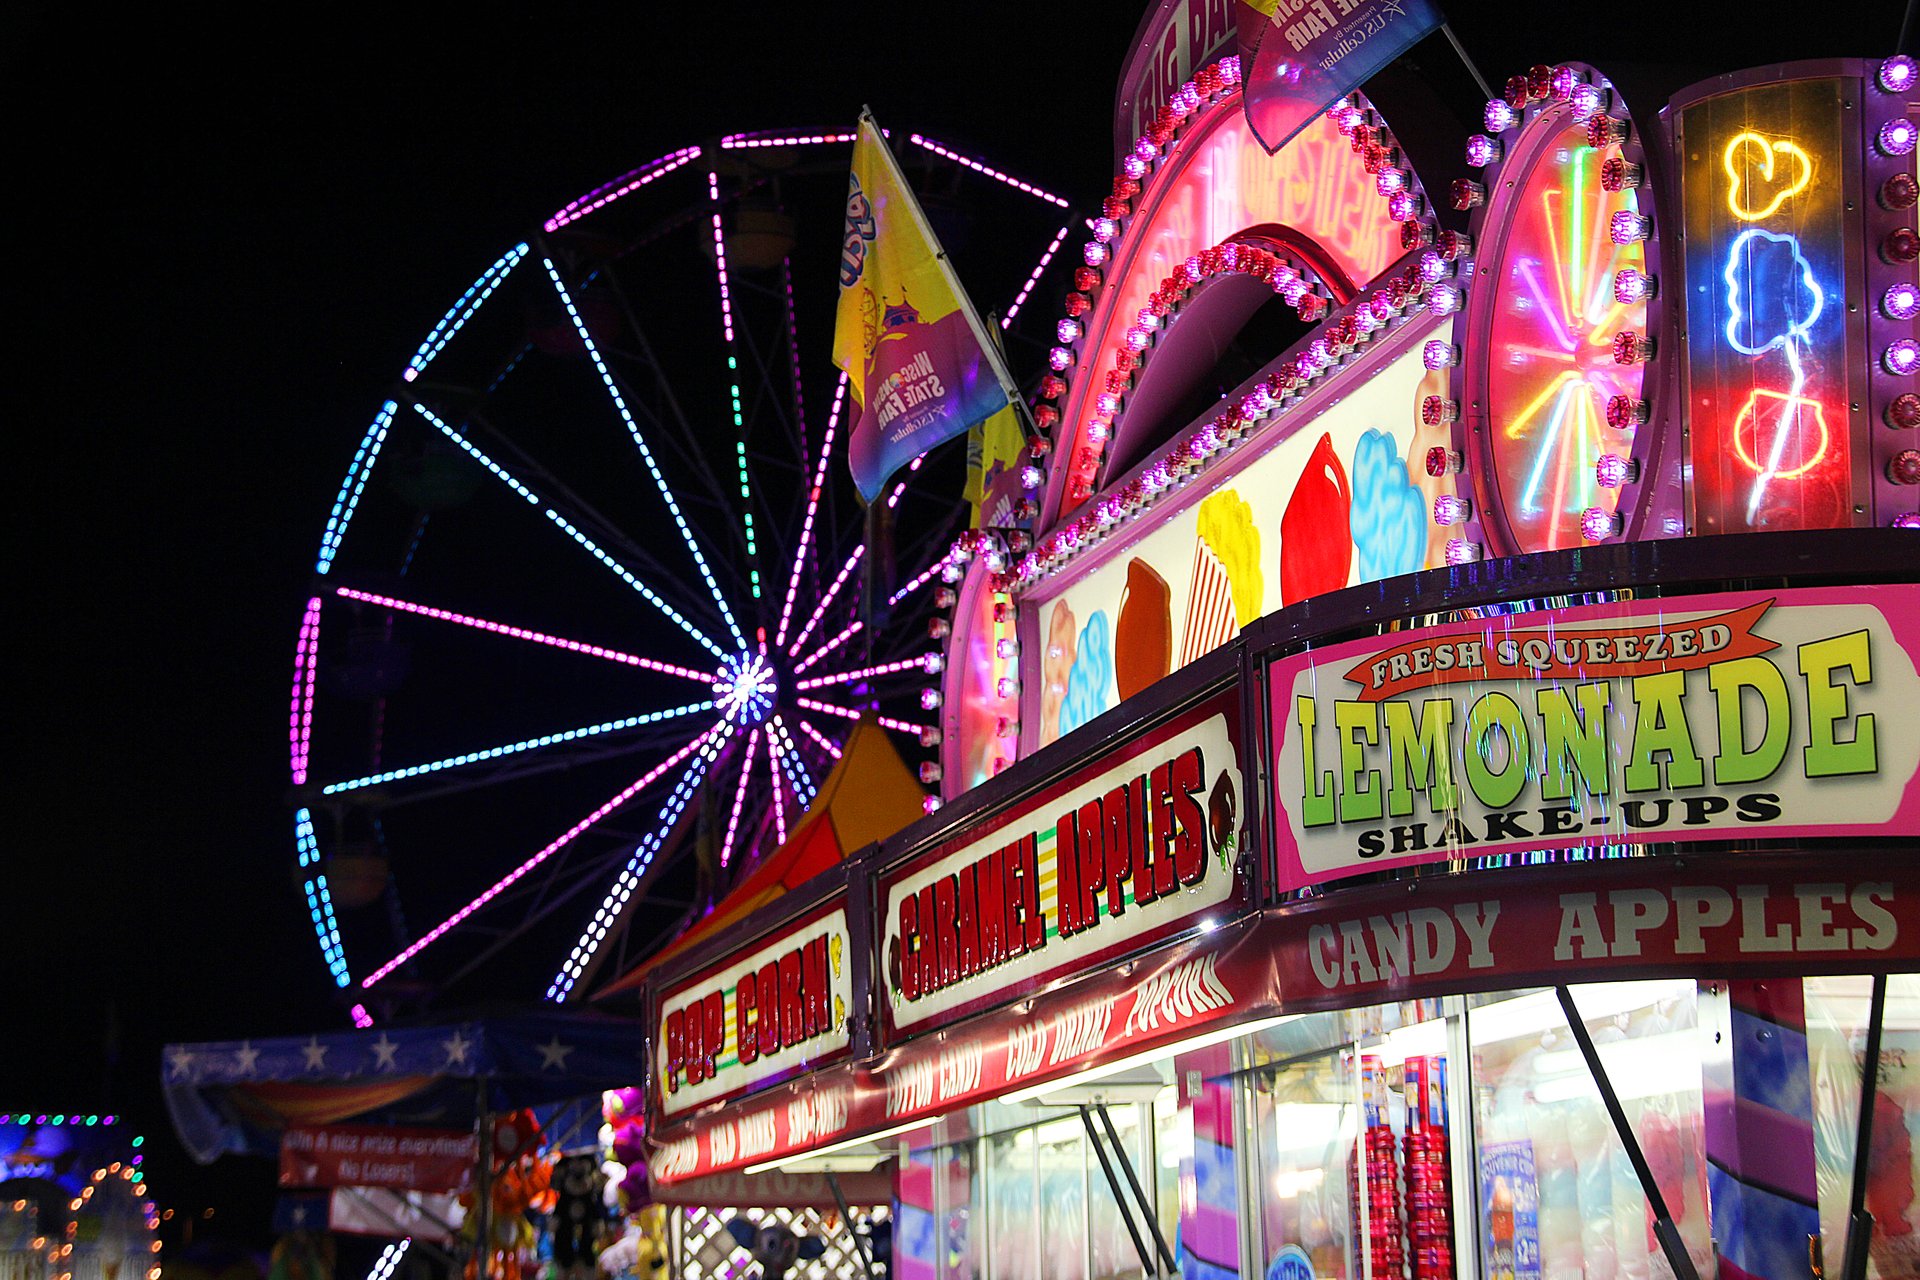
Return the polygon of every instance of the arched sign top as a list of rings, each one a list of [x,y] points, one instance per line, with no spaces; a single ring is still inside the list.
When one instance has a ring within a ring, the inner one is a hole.
[[[1417,183],[1385,127],[1336,123],[1331,113],[1319,117],[1271,156],[1254,137],[1241,108],[1237,59],[1204,70],[1183,91],[1189,113],[1177,133],[1155,148],[1151,131],[1134,157],[1141,161],[1157,154],[1123,225],[1108,223],[1108,239],[1089,245],[1089,263],[1101,273],[1090,307],[1081,295],[1081,315],[1062,324],[1064,344],[1053,359],[1065,389],[1059,400],[1060,426],[1041,521],[1045,528],[1083,504],[1096,491],[1113,418],[1111,397],[1123,397],[1133,373],[1155,358],[1152,342],[1129,337],[1160,284],[1198,255],[1254,229],[1281,230],[1303,258],[1320,266],[1314,286],[1365,287],[1403,253],[1402,219],[1426,211]],[[1210,99],[1196,100],[1201,83],[1221,86]],[[1130,161],[1129,174],[1146,166]],[[1358,116],[1365,106],[1344,107]]]

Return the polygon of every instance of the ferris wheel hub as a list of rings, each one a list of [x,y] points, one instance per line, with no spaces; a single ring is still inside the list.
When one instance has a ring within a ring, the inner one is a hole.
[[[723,716],[741,726],[758,725],[771,714],[776,704],[778,680],[768,655],[743,652],[725,660],[714,676],[713,687],[716,707]]]

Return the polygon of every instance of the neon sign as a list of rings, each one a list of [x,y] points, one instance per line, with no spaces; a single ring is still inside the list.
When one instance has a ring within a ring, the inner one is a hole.
[[[1831,79],[1776,82],[1711,96],[1683,106],[1680,118],[1687,288],[1690,311],[1712,323],[1694,323],[1687,358],[1695,511],[1701,533],[1844,526],[1852,520],[1845,316],[1835,301],[1850,290],[1844,197],[1847,144],[1832,106],[1843,86]]]
[[[1786,201],[1801,194],[1811,182],[1814,164],[1806,151],[1791,141],[1771,139],[1753,131],[1744,131],[1731,138],[1722,152],[1722,164],[1728,178],[1727,207],[1736,219],[1748,222],[1761,221],[1777,213]],[[1783,185],[1776,185],[1776,156],[1790,157],[1794,165],[1794,176]],[[1763,184],[1773,190],[1763,206],[1755,209],[1747,202],[1754,188]],[[1755,183],[1750,176],[1755,167],[1759,172],[1760,183]],[[1757,147],[1758,163],[1752,156]]]

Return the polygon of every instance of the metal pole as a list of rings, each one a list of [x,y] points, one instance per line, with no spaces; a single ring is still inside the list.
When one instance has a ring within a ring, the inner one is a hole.
[[[1449,24],[1443,22],[1440,28],[1451,46],[1475,82],[1483,96],[1490,99],[1496,96],[1476,65],[1470,57]]]
[[[1178,1268],[1173,1253],[1169,1248],[1134,1168],[1122,1145],[1106,1104],[1101,1102],[1098,1107],[1099,1115],[1115,1156],[1140,1207],[1142,1218],[1152,1235],[1167,1275],[1177,1274]]]
[[[475,1083],[477,1097],[476,1142],[477,1162],[476,1179],[475,1221],[476,1225],[475,1244],[476,1280],[491,1280],[490,1253],[492,1162],[492,1127],[486,1078],[478,1078]]]
[[[1874,1220],[1864,1205],[1868,1177],[1873,1113],[1875,1105],[1887,976],[1880,974],[1873,978],[1864,1060],[1848,1222],[1843,1257],[1842,1280],[1865,1280]]]
[[[849,1234],[853,1239],[864,1272],[870,1280],[879,1280],[866,1242],[855,1228],[850,1208],[835,1174],[830,1169],[825,1175],[835,1200],[839,1212]]]
[[[1567,986],[1558,986],[1556,993],[1571,1030],[1655,1217],[1654,1232],[1678,1280],[1698,1280],[1698,1275],[1607,1073]]]
[[[1078,1108],[1089,1141],[1098,1157],[1116,1206],[1133,1244],[1145,1275],[1152,1277],[1159,1273],[1134,1222],[1111,1164],[1094,1126],[1089,1107],[1083,1104]]]

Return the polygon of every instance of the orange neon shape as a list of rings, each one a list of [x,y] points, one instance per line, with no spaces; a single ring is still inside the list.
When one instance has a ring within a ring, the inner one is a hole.
[[[1808,398],[1766,389],[1753,389],[1742,406],[1733,424],[1732,439],[1735,452],[1739,459],[1757,475],[1766,474],[1766,464],[1756,459],[1755,454],[1771,452],[1759,447],[1763,417],[1774,424],[1774,431],[1794,431],[1804,433],[1811,418],[1811,427],[1817,429],[1818,443],[1811,451],[1811,455],[1790,468],[1785,467],[1770,474],[1777,479],[1791,479],[1805,474],[1827,456],[1831,441],[1822,403]],[[1747,445],[1747,435],[1752,435],[1754,448],[1750,451]]]
[[[1813,161],[1805,150],[1791,141],[1773,138],[1748,130],[1731,137],[1723,151],[1723,166],[1729,178],[1727,201],[1729,210],[1736,219],[1748,222],[1760,221],[1772,215],[1788,200],[1806,190],[1813,176]],[[1793,168],[1776,179],[1776,157],[1788,157]],[[1747,184],[1762,190],[1742,190],[1750,171],[1756,171],[1761,181]],[[1749,197],[1764,194],[1767,188],[1773,189],[1763,204],[1756,208]]]

